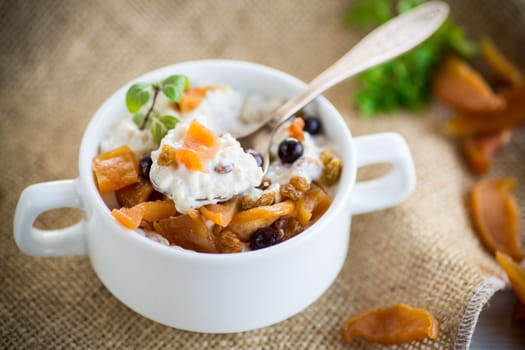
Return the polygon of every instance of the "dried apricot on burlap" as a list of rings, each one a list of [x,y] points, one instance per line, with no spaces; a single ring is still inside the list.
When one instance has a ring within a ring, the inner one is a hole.
[[[289,200],[285,201],[268,206],[262,206],[238,212],[234,215],[228,227],[243,241],[247,241],[250,239],[250,235],[258,229],[269,226],[279,218],[290,214],[294,212],[295,206],[294,202]]]
[[[403,304],[398,304],[390,307],[367,310],[351,318],[344,324],[343,331],[343,338],[345,342],[351,342],[354,337],[361,337],[367,341],[387,345],[394,345],[427,338],[436,339],[439,334],[439,323],[428,311]]]
[[[115,191],[121,189],[138,181],[138,162],[132,150],[127,146],[121,146],[111,151],[97,155],[92,162],[92,168],[98,188],[101,193],[106,193]]]
[[[214,242],[213,236],[211,231],[197,212],[191,212],[186,214],[171,217],[159,220],[154,222],[155,231],[167,239],[171,245],[176,245],[181,247],[199,252],[212,253],[216,253],[218,252]]]
[[[501,52],[489,38],[484,38],[481,42],[481,51],[485,60],[493,71],[497,74],[498,77],[506,82],[512,86],[516,86],[520,85],[523,81],[523,76],[519,69]]]
[[[506,129],[514,128],[525,124],[525,82],[521,85],[504,92],[502,95],[506,102],[505,107],[500,111],[477,113],[461,112],[452,117],[445,125],[445,129],[450,135],[461,136],[475,135],[485,133],[497,132]]]
[[[200,213],[207,219],[213,221],[214,223],[223,227],[227,226],[230,222],[232,220],[233,216],[238,210],[239,204],[238,206],[239,200],[237,196],[228,201],[223,203],[217,204],[211,204],[203,206],[199,208]]]
[[[522,304],[525,304],[525,268],[516,262],[508,255],[497,250],[496,254],[496,258],[502,268],[505,272],[516,295],[519,300]]]
[[[452,56],[448,56],[435,72],[433,80],[433,91],[442,101],[451,106],[461,110],[479,112],[487,112],[500,110],[505,106],[505,101],[500,97],[494,93],[488,84],[479,73],[472,68],[467,62],[459,58]]]
[[[509,255],[515,260],[520,261],[523,257],[520,241],[520,232],[519,211],[518,206],[512,192],[516,185],[516,181],[512,178],[501,178],[497,179],[482,180],[475,184],[471,192],[469,200],[469,207],[474,226],[481,240],[487,249],[491,252],[500,251]]]
[[[498,132],[487,134],[470,136],[465,138],[463,141],[463,151],[465,155],[471,171],[478,175],[483,175],[489,171],[492,163],[493,156],[496,151],[509,143],[511,138],[512,132],[506,129]]]

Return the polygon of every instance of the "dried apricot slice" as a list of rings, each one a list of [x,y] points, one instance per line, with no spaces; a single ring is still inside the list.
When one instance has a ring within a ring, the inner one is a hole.
[[[209,220],[213,221],[214,223],[223,227],[227,226],[230,222],[234,215],[238,209],[238,198],[236,197],[224,203],[218,204],[213,204],[202,206],[199,210],[202,215]]]
[[[221,231],[214,235],[214,241],[216,246],[219,253],[235,253],[242,252],[243,248],[243,244],[240,240],[231,230],[226,229]]]
[[[132,150],[127,146],[122,146],[113,150],[96,156],[92,162],[92,169],[94,173],[98,188],[101,193],[106,193],[115,191],[123,188],[138,181],[138,162]]]
[[[509,60],[495,45],[489,38],[484,38],[481,42],[481,51],[486,61],[490,67],[498,76],[500,78],[506,82],[514,86],[520,85],[523,81],[523,77],[519,69],[512,63]]]
[[[189,113],[200,105],[206,96],[208,90],[203,87],[194,87],[184,91],[182,95],[180,100],[177,105],[181,114],[183,115]]]
[[[525,268],[519,264],[512,260],[512,258],[508,255],[497,250],[496,254],[496,258],[508,277],[511,285],[517,297],[522,304],[525,304]]]
[[[279,218],[293,213],[295,206],[293,201],[288,200],[269,206],[262,206],[238,212],[234,215],[228,227],[243,241],[248,241],[251,234],[260,228],[269,226]]]
[[[192,149],[197,147],[202,146],[209,148],[215,147],[218,142],[217,136],[211,130],[207,128],[202,124],[196,121],[192,121],[189,126],[186,134],[184,140],[184,147]]]
[[[177,164],[181,164],[185,166],[189,170],[193,171],[208,172],[203,162],[195,150],[183,148],[176,150],[175,157]]]
[[[142,209],[136,207],[130,208],[123,208],[117,209],[113,209],[111,213],[113,217],[125,227],[129,229],[134,229],[138,228],[142,220],[143,214]]]
[[[470,67],[467,62],[454,56],[451,56],[446,58],[442,64],[437,70],[434,76],[433,83],[433,89],[435,94],[444,102],[457,109],[469,111],[486,112],[500,110],[504,107],[505,102],[502,98],[495,94],[487,83],[479,73]]]
[[[148,201],[139,204],[132,208],[137,208],[141,210],[143,215],[142,219],[148,221],[157,221],[161,219],[167,218],[171,216],[175,216],[177,214],[175,206],[172,200],[167,199],[167,200]]]
[[[494,154],[496,151],[509,143],[512,135],[511,131],[506,129],[501,131],[489,134],[466,137],[463,142],[463,150],[467,159],[471,171],[478,175],[482,175],[489,171]]]
[[[303,131],[305,124],[304,120],[302,118],[296,117],[289,126],[288,129],[289,137],[291,137],[301,141],[304,141],[304,131]]]
[[[517,204],[512,192],[517,184],[513,178],[500,178],[502,179],[480,180],[473,188],[470,195],[469,207],[474,226],[481,240],[489,251],[494,252],[498,250],[509,255],[515,260],[519,261],[524,257],[520,245],[520,232],[519,213]]]
[[[361,337],[370,342],[386,345],[394,345],[427,338],[436,339],[439,334],[439,323],[428,311],[403,304],[398,304],[390,307],[367,310],[353,317],[346,322],[343,328],[343,338],[345,342],[351,342],[354,337]]]
[[[301,197],[297,203],[295,215],[301,226],[306,227],[310,222],[314,222],[316,220],[327,210],[331,203],[331,199],[319,186],[312,184],[309,190]]]
[[[459,136],[474,135],[484,133],[497,132],[503,129],[510,129],[525,124],[525,83],[519,86],[511,89],[503,93],[503,97],[506,102],[505,107],[499,111],[478,113],[462,112],[455,115],[445,124],[445,130],[452,135]]]
[[[199,216],[198,214],[192,213],[183,215],[175,216],[160,220],[153,223],[156,232],[163,236],[173,245],[177,245],[181,247],[199,252],[212,253],[216,253],[218,252],[216,248],[211,230],[207,226]]]
[[[150,181],[142,177],[139,177],[138,182],[116,191],[116,196],[118,201],[121,206],[130,208],[140,203],[147,201],[153,192],[153,187]]]

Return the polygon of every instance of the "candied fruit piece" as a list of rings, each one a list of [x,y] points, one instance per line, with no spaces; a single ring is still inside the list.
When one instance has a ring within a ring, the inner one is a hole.
[[[242,211],[240,211],[234,215],[228,227],[243,241],[249,241],[251,234],[260,228],[269,226],[280,217],[293,213],[295,206],[294,202],[290,201],[285,201],[269,206],[262,206]]]
[[[140,208],[143,212],[143,220],[150,221],[150,222],[155,221],[173,216],[177,214],[175,206],[173,201],[169,199],[164,200],[149,201],[138,204],[133,208]]]
[[[510,130],[503,130],[498,132],[485,135],[478,135],[465,138],[463,142],[463,149],[467,159],[471,171],[478,175],[482,175],[489,171],[494,154],[497,150],[510,142],[511,135],[512,135]]]
[[[179,102],[177,104],[178,109],[182,115],[189,113],[200,105],[206,96],[208,90],[203,87],[194,87],[184,91]]]
[[[301,198],[297,203],[296,208],[295,216],[303,228],[309,225],[309,223],[316,221],[319,217],[323,215],[329,207],[331,203],[331,199],[319,186],[312,184],[310,188]]]
[[[92,167],[98,188],[101,193],[106,193],[115,191],[121,189],[138,181],[138,162],[132,150],[127,146],[122,146],[113,150],[96,156],[92,162]]]
[[[288,129],[288,133],[289,137],[294,138],[300,141],[304,141],[304,134],[303,130],[305,125],[305,123],[303,119],[299,117],[296,117],[289,126]]]
[[[177,163],[184,165],[187,169],[193,171],[208,172],[204,165],[204,164],[198,154],[194,150],[182,148],[177,150],[175,156]]]
[[[223,227],[227,226],[230,222],[233,216],[238,210],[238,198],[233,198],[226,202],[219,204],[211,204],[203,206],[199,208],[200,213],[207,219],[210,220],[216,224]]]
[[[495,94],[487,83],[480,74],[476,71],[465,61],[456,57],[451,56],[446,58],[438,68],[434,75],[433,84],[433,91],[442,101],[457,109],[468,111],[485,112],[500,110],[504,107],[505,101],[499,96]]]
[[[520,233],[519,212],[517,204],[512,192],[517,184],[513,178],[500,178],[502,179],[481,180],[474,186],[471,192],[470,197],[469,207],[474,226],[481,240],[487,249],[493,253],[498,250],[509,255],[514,259],[519,261],[523,258],[523,254],[520,243]]]
[[[198,252],[211,253],[216,253],[218,252],[214,242],[213,235],[211,231],[199,216],[198,214],[193,213],[189,214],[181,215],[171,217],[154,222],[155,231],[160,234],[168,240],[170,244],[193,250]]]
[[[350,343],[356,337],[361,337],[369,342],[385,345],[393,345],[405,343],[426,338],[435,339],[439,336],[439,323],[427,310],[416,308],[403,304],[398,304],[390,307],[367,310],[358,314],[350,319],[344,324],[343,331],[343,338],[345,342]]]
[[[121,206],[130,208],[140,203],[147,201],[153,192],[153,187],[151,183],[143,177],[139,177],[139,181],[136,183],[116,191],[116,195],[118,202]]]
[[[113,209],[111,212],[112,216],[125,227],[129,229],[134,229],[138,228],[142,220],[143,216],[143,212],[140,208],[134,207],[132,208],[127,208]]]
[[[196,121],[192,121],[189,126],[186,134],[184,140],[184,147],[192,149],[202,146],[209,148],[215,147],[218,143],[218,139],[216,135],[211,130],[207,128],[202,124]]]

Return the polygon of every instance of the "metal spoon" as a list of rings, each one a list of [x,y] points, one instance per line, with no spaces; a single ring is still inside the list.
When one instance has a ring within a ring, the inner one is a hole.
[[[266,175],[270,162],[270,150],[275,132],[282,124],[286,122],[297,112],[323,92],[341,81],[398,56],[415,47],[434,33],[445,20],[449,12],[449,8],[446,3],[439,1],[430,1],[398,16],[385,23],[368,34],[340,59],[310,82],[304,91],[288,101],[274,112],[268,121],[246,135],[237,135],[237,138],[245,150],[254,148],[254,140],[260,140],[263,135],[268,142],[268,146],[260,150],[264,160],[263,171]]]

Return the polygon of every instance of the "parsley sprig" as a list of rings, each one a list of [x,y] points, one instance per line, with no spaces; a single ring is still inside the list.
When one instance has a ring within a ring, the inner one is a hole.
[[[155,108],[155,104],[158,96],[161,91],[167,98],[176,103],[180,102],[183,93],[189,86],[189,81],[187,77],[182,75],[171,75],[160,82],[150,83],[139,82],[132,85],[128,90],[126,94],[126,105],[129,112],[133,114],[132,120],[141,131],[148,127],[151,133],[153,140],[156,144],[160,144],[161,139],[166,135],[168,131],[176,126],[179,120],[176,116],[170,115],[161,115]],[[150,101],[152,102],[144,114],[143,107]]]
[[[359,75],[360,88],[353,97],[362,115],[369,116],[379,113],[387,113],[403,108],[414,110],[418,110],[427,104],[431,97],[431,79],[433,71],[444,56],[450,52],[457,54],[463,57],[470,57],[476,53],[477,49],[476,45],[466,39],[463,29],[448,18],[441,27],[431,37],[414,49],[399,57],[367,71]],[[346,12],[343,19],[345,24],[368,30],[387,21],[398,13],[404,12],[424,2],[423,0],[360,0]]]

